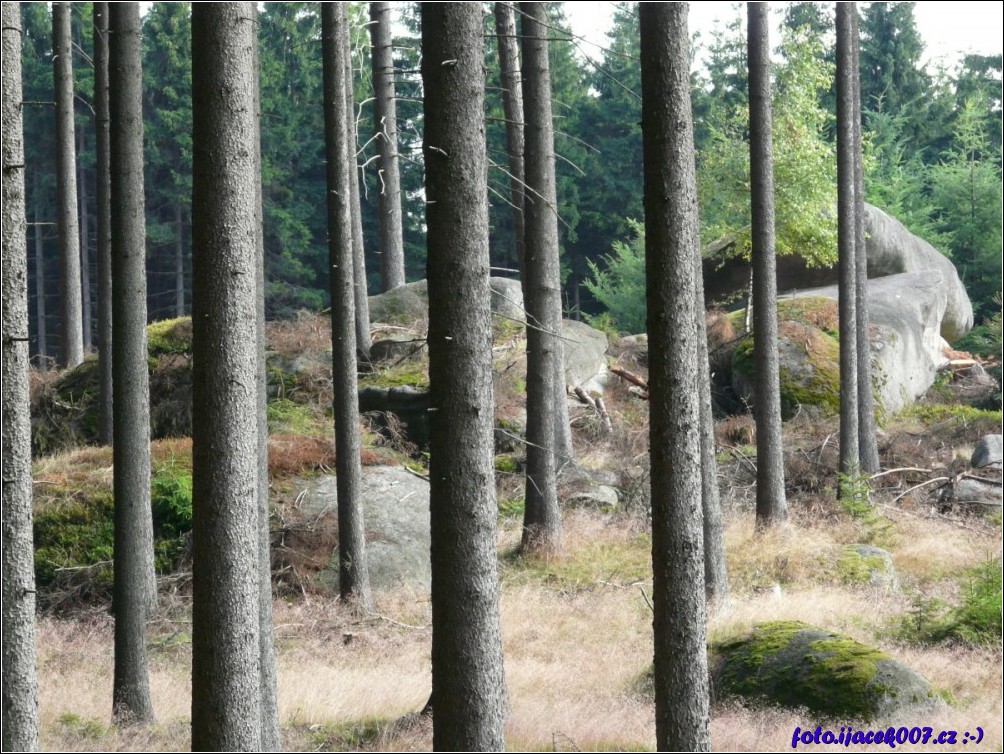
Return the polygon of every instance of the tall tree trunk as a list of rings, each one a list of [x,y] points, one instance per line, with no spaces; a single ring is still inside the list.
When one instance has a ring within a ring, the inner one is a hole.
[[[28,379],[29,363],[27,267],[21,64],[22,50],[20,4],[4,3],[2,9],[2,215],[2,399],[2,458],[3,468],[2,513],[2,742],[4,751],[35,751],[38,747],[38,716],[35,653],[35,592],[32,511],[31,444]]]
[[[752,255],[755,382],[755,404],[757,463],[756,520],[759,527],[769,526],[787,519],[783,461],[778,340],[772,125],[768,3],[748,3],[748,70],[752,231]]]
[[[114,567],[115,659],[113,689],[113,716],[118,723],[153,721],[146,653],[146,621],[156,601],[150,497],[150,438],[145,261],[145,217],[143,157],[142,81],[139,3],[113,3],[109,9],[110,48],[109,53],[111,212],[116,221],[112,235],[113,294],[114,466]]]
[[[112,279],[109,151],[110,152],[108,71],[108,3],[94,3],[92,16],[94,25],[93,42],[95,76],[94,117],[96,161],[97,275],[98,309],[98,353],[100,380],[100,441],[107,446],[113,443],[113,380],[112,357]]]
[[[42,372],[46,372],[48,367],[47,326],[44,255],[43,222],[41,212],[42,193],[39,168],[35,167],[33,171],[33,194],[34,198],[33,207],[33,232],[35,252],[34,266],[36,286],[36,308],[37,344],[39,368]]]
[[[498,48],[507,151],[510,177],[510,201],[512,205],[516,260],[526,296],[526,275],[521,273],[525,270],[524,179],[524,118],[520,69],[514,8],[512,2],[494,2],[494,13]]]
[[[192,745],[195,750],[259,750],[262,742],[260,479],[259,474],[258,335],[248,324],[257,322],[258,189],[258,123],[254,48],[257,43],[257,6],[253,3],[203,3],[192,6],[193,69],[202,72],[193,82],[193,413],[201,419],[193,425],[193,620]]]
[[[840,484],[840,497],[847,501],[853,495],[853,482],[859,471],[858,420],[858,397],[856,267],[855,253],[856,237],[854,174],[854,136],[852,15],[857,11],[848,3],[838,3],[836,11],[837,53],[837,139],[839,314],[840,358],[840,471],[844,476]]]
[[[86,173],[82,164],[78,164],[79,210],[81,286],[82,308],[82,345],[85,352],[90,351],[92,347],[92,311],[90,289],[90,236],[88,199]],[[83,130],[78,135],[78,150],[81,155],[86,151],[86,141]]]
[[[522,13],[523,71],[522,85],[526,116],[525,137],[525,165],[527,192],[525,207],[527,346],[527,451],[525,507],[522,546],[523,551],[548,557],[563,552],[563,534],[556,492],[556,471],[563,465],[566,449],[558,445],[559,408],[567,406],[564,396],[558,401],[559,382],[564,393],[563,348],[560,338],[561,313],[553,133],[550,105],[550,77],[548,57],[548,22],[543,4],[538,2],[520,3]]]
[[[277,672],[274,633],[268,453],[269,439],[267,417],[268,384],[267,377],[266,344],[264,228],[263,195],[262,197],[260,54],[260,44],[256,43],[253,48],[254,57],[253,66],[254,109],[256,126],[252,135],[254,142],[252,153],[255,159],[255,234],[257,369],[258,488],[259,608],[259,649],[261,704],[261,751],[281,751],[281,739],[277,692]]]
[[[658,751],[710,749],[701,481],[699,354],[694,263],[699,241],[689,74],[690,62],[686,4],[653,3],[640,5],[646,264],[650,361],[650,438],[653,540],[656,735]]]
[[[70,11],[70,2],[55,2],[53,6],[53,57],[56,112],[58,223],[60,242],[61,362],[63,366],[74,367],[83,361],[79,237],[77,210],[74,105]]]
[[[174,261],[175,291],[175,317],[183,317],[185,313],[185,287],[184,264],[184,229],[182,209],[181,203],[176,203],[175,208],[174,224],[175,228],[175,257]]]
[[[391,2],[370,2],[370,31],[372,43],[372,78],[374,90],[374,111],[376,142],[379,158],[379,227],[382,287],[384,292],[405,284],[401,194],[398,161],[398,136],[396,108],[391,15]]]
[[[353,281],[350,174],[355,170],[354,150],[348,142],[348,130],[343,126],[350,115],[347,109],[345,66],[346,40],[349,33],[345,5],[325,2],[322,6],[322,37],[324,64],[324,102],[327,167],[327,193],[334,401],[336,469],[339,541],[339,591],[343,601],[367,611],[372,609],[366,554],[365,533],[362,509],[359,422]]]
[[[867,261],[867,249],[865,241],[861,111],[858,18],[856,3],[852,3],[852,48],[853,118],[854,183],[855,199],[855,284],[857,311],[856,322],[856,337],[858,380],[858,422],[859,456],[861,471],[871,473],[879,472],[880,462],[877,444],[869,327]]]
[[[698,244],[694,258],[695,282],[695,312],[697,321],[699,385],[700,393],[700,443],[702,478],[702,504],[703,520],[705,591],[707,601],[715,600],[719,605],[728,598],[729,592],[724,544],[724,524],[721,508],[712,405],[710,371],[706,324],[702,261]]]
[[[368,304],[368,291],[365,258],[365,249],[362,220],[359,173],[356,164],[357,140],[357,126],[353,85],[353,76],[350,38],[348,36],[342,41],[346,48],[345,57],[345,72],[346,84],[345,89],[346,105],[348,116],[345,121],[348,137],[350,164],[351,221],[353,276],[354,286],[356,343],[358,360],[366,364],[370,362],[371,331]]]
[[[506,700],[500,631],[493,459],[493,429],[486,153],[484,125],[484,62],[481,6],[470,3],[424,3],[422,7],[422,74],[425,93],[424,152],[427,190],[430,390],[430,469],[431,499],[433,742],[436,751],[463,750],[502,751]]]

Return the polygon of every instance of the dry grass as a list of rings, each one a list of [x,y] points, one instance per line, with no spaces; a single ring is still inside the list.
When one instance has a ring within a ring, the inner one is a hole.
[[[649,540],[632,520],[575,510],[566,514],[566,558],[548,565],[503,559],[501,614],[510,713],[506,727],[507,745],[511,750],[653,749],[654,712],[639,683],[652,662],[651,614],[638,588],[650,591]],[[430,609],[426,591],[395,591],[377,595],[377,613],[362,619],[342,609],[334,598],[312,595],[275,603],[281,717],[287,749],[427,750],[432,747],[429,721],[408,716],[423,707],[430,689]],[[726,542],[732,578],[732,599],[716,607],[709,621],[710,639],[734,636],[765,620],[802,620],[876,645],[915,668],[952,697],[955,703],[936,714],[882,723],[966,730],[980,724],[987,736],[975,750],[1001,750],[1000,648],[904,647],[888,640],[887,626],[909,609],[909,596],[862,587],[833,586],[827,563],[845,542],[857,541],[860,530],[853,521],[804,521],[799,513],[793,526],[757,534],[748,514],[727,521]],[[39,634],[43,747],[64,750],[183,750],[189,746],[190,625],[186,608],[172,602],[151,626],[151,674],[158,725],[150,729],[110,730],[112,624],[107,614],[89,613],[72,622],[43,618]],[[893,554],[902,576],[937,589],[942,578],[973,565],[1000,546],[1000,530],[976,530],[936,518],[897,521]],[[729,701],[714,708],[711,739],[716,750],[787,750],[794,727],[816,727],[807,711],[749,709]],[[510,523],[500,532],[500,552],[508,552],[519,538],[519,524]]]

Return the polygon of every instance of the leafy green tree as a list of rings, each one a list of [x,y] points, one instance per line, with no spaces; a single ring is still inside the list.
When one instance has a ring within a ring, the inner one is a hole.
[[[591,276],[584,281],[585,286],[595,299],[606,308],[606,313],[592,319],[600,324],[610,323],[619,330],[634,333],[644,332],[646,323],[644,229],[639,221],[629,220],[628,224],[633,234],[629,241],[614,240],[612,253],[602,256],[603,267],[587,259]]]
[[[977,321],[992,315],[999,307],[993,297],[1001,291],[1002,282],[1000,258],[1002,243],[1001,218],[1002,207],[1001,146],[988,140],[988,116],[973,101],[967,101],[958,111],[954,131],[954,144],[930,170],[931,198],[936,207],[934,219],[935,227],[949,238],[950,255],[957,267],[973,303]]]
[[[776,193],[777,254],[801,254],[810,264],[829,264],[835,260],[836,237],[832,211],[835,200],[835,163],[833,146],[824,138],[832,117],[820,104],[820,93],[829,91],[833,68],[822,59],[819,40],[804,30],[784,29],[782,41],[784,63],[777,68],[774,85],[773,149]],[[749,107],[743,104],[712,128],[712,143],[700,156],[699,185],[700,201],[704,218],[703,239],[706,243],[727,236],[734,237],[734,252],[748,257],[750,245],[749,149],[746,140]]]

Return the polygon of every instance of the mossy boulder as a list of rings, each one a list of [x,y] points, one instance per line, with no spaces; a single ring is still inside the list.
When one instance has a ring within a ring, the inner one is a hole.
[[[886,718],[905,709],[934,707],[940,704],[940,697],[930,683],[916,672],[879,650],[841,635],[793,621],[761,623],[748,635],[711,646],[711,663],[715,692],[718,697],[737,696],[749,702],[792,708],[806,707],[814,714],[824,718],[873,720]]]
[[[39,457],[98,443],[100,426],[100,373],[96,355],[45,384],[32,397],[32,433],[33,455]],[[150,414],[152,439],[187,436],[191,434],[191,388],[192,378],[191,359],[192,329],[190,316],[153,323],[147,327],[148,360],[151,399]]]
[[[862,544],[844,546],[837,564],[837,572],[844,583],[850,585],[868,585],[888,589],[896,589],[898,582],[891,555],[887,550],[870,545]]]
[[[778,345],[782,417],[789,420],[801,408],[808,408],[825,416],[834,415],[839,411],[839,343],[836,336],[836,302],[826,298],[783,300],[778,307]],[[756,334],[752,334],[738,342],[732,355],[732,386],[741,401],[753,405],[755,366],[753,352]],[[743,315],[739,311],[730,316]]]

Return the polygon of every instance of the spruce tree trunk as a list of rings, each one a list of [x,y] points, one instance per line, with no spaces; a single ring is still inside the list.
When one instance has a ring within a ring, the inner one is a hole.
[[[2,354],[2,452],[3,474],[2,509],[2,742],[4,751],[35,751],[38,747],[38,717],[35,649],[35,591],[32,512],[31,437],[28,381],[29,361],[28,310],[23,126],[22,121],[22,52],[20,4],[4,3],[2,9],[3,40],[2,45]]]
[[[60,360],[63,366],[74,367],[83,361],[81,282],[77,204],[74,105],[70,11],[70,2],[54,2],[53,7],[53,56],[55,96],[58,215],[58,225],[60,240],[60,284],[61,324]]]
[[[640,6],[645,223],[650,375],[650,438],[653,541],[656,739],[658,751],[698,751],[710,749],[708,670],[707,666],[700,426],[699,354],[694,263],[699,241],[689,74],[690,68],[687,5],[651,2]]]
[[[538,2],[520,3],[522,16],[523,68],[522,84],[526,118],[525,135],[525,168],[527,188],[525,210],[527,343],[527,455],[524,523],[521,548],[525,552],[549,557],[563,552],[563,533],[556,491],[556,472],[565,463],[566,449],[560,446],[557,430],[562,421],[559,412],[562,406],[567,410],[564,392],[560,291],[553,135],[550,105],[550,79],[547,42],[548,24],[543,4]],[[561,401],[555,399],[561,390]]]
[[[34,268],[36,284],[36,312],[37,346],[39,367],[42,372],[47,372],[48,366],[47,325],[44,253],[43,222],[41,212],[41,185],[39,171],[36,166],[33,170],[33,194],[34,198],[33,207],[33,230],[35,257],[34,262]]]
[[[856,3],[852,3],[852,82],[854,87],[853,98],[853,133],[855,201],[855,284],[857,311],[856,322],[856,333],[858,380],[858,415],[859,458],[862,472],[874,473],[879,471],[880,465],[876,433],[875,408],[872,377],[872,363],[869,328],[867,261],[867,248],[865,239],[862,143],[862,121],[861,114],[858,18]]]
[[[92,347],[92,311],[90,291],[90,235],[86,173],[82,164],[78,164],[80,255],[82,311],[82,345],[85,352],[89,352]],[[82,131],[78,135],[78,148],[80,155],[86,152],[86,140]]]
[[[755,404],[757,463],[756,520],[759,527],[770,526],[788,518],[784,481],[778,342],[777,291],[775,253],[775,232],[769,22],[767,3],[748,3],[748,68],[752,234],[753,319],[755,376]]]
[[[139,3],[113,3],[109,9],[110,48],[109,53],[111,212],[116,221],[112,235],[114,357],[113,362],[114,398],[113,446],[115,515],[114,528],[114,566],[115,659],[113,689],[113,718],[121,724],[153,721],[146,653],[146,621],[156,602],[150,498],[150,430],[146,324],[145,221],[143,154],[142,84]]]
[[[728,598],[729,592],[724,544],[724,524],[721,508],[712,405],[710,372],[707,337],[702,263],[699,244],[694,257],[695,283],[695,311],[697,322],[699,383],[700,395],[700,443],[702,478],[702,508],[703,516],[705,592],[708,601],[715,600],[719,605]]]
[[[422,7],[422,73],[425,95],[424,155],[426,168],[429,311],[431,501],[433,744],[436,751],[502,751],[506,702],[499,617],[493,454],[493,428],[486,152],[484,125],[484,62],[481,6],[474,3],[424,3]]]
[[[391,2],[370,2],[370,31],[372,43],[372,78],[374,90],[374,111],[376,142],[379,158],[378,186],[379,190],[379,226],[382,285],[384,292],[405,284],[401,194],[398,161],[398,136],[396,108],[391,16]]]
[[[858,397],[856,263],[855,257],[856,235],[854,175],[855,171],[854,136],[852,14],[857,11],[848,3],[838,3],[836,11],[837,53],[837,140],[839,301],[838,305],[840,350],[840,472],[845,475],[840,485],[840,498],[846,500],[852,495],[852,477],[856,477],[860,470],[858,438]]]
[[[269,486],[267,405],[268,391],[266,349],[264,230],[260,131],[261,127],[260,44],[254,44],[254,112],[257,126],[253,135],[255,142],[251,149],[256,162],[254,171],[256,195],[255,204],[255,233],[257,369],[258,488],[259,590],[259,646],[261,705],[261,751],[281,751],[281,734],[278,709],[276,656],[274,634]]]
[[[184,227],[181,203],[175,205],[175,216],[174,220],[175,234],[174,275],[175,279],[175,317],[183,317],[185,313],[185,287],[184,264]]]
[[[516,24],[513,5],[509,2],[495,2],[494,11],[498,48],[507,151],[510,177],[510,201],[512,206],[516,261],[526,297],[525,253],[524,196],[524,117],[520,66],[518,52]]]
[[[345,55],[345,76],[346,80],[345,93],[348,116],[345,121],[348,137],[350,160],[350,182],[353,262],[356,344],[358,361],[367,365],[370,361],[371,330],[368,303],[368,291],[365,258],[365,249],[362,220],[359,174],[356,163],[357,141],[357,123],[355,115],[352,62],[350,39],[347,35],[343,42],[346,48]]]
[[[324,63],[324,98],[327,186],[327,197],[332,340],[336,473],[338,509],[339,567],[339,592],[343,601],[364,611],[372,610],[366,554],[365,533],[361,499],[361,476],[355,321],[350,175],[354,170],[354,150],[348,142],[349,130],[343,126],[349,117],[344,76],[349,28],[344,4],[326,3],[322,5],[322,39]]]
[[[109,162],[110,142],[109,121],[108,62],[108,3],[93,3],[93,44],[95,75],[94,116],[96,163],[96,230],[98,315],[98,353],[100,380],[100,440],[105,446],[113,443],[113,382],[112,359],[112,292],[110,182]]]
[[[202,73],[193,79],[193,414],[201,419],[193,425],[193,613],[192,746],[194,750],[259,750],[262,744],[260,472],[259,461],[259,339],[256,331],[259,179],[256,47],[257,41],[257,6],[253,3],[199,3],[192,7],[193,69]]]

